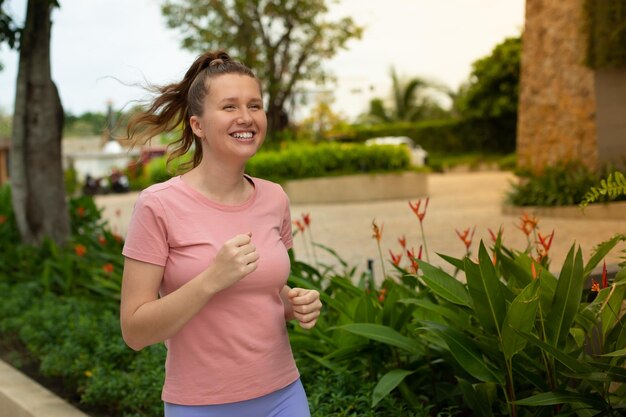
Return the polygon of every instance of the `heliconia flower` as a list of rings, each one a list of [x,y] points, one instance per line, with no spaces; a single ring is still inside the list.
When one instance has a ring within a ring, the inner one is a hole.
[[[408,203],[411,209],[418,218],[421,224],[426,214],[427,207],[429,202],[429,197],[427,197],[425,201],[424,210],[421,212],[419,211],[422,200],[421,199],[416,202],[417,203],[412,203],[409,201]]]
[[[113,272],[114,268],[114,266],[110,263],[104,264],[102,268],[105,273],[109,274]]]
[[[600,286],[598,282],[593,279],[592,278],[592,282],[591,291],[593,292],[597,292],[597,294],[600,290]]]
[[[302,219],[305,225],[308,226],[309,226],[311,221],[310,218],[310,213],[303,213],[302,215]]]
[[[405,250],[406,248],[406,238],[404,234],[401,238],[398,238],[398,241],[403,249]]]
[[[419,268],[419,265],[417,261],[422,259],[422,245],[420,245],[419,251],[417,257],[415,256],[415,252],[413,247],[411,250],[407,250],[407,256],[411,262],[411,273],[416,274]]]
[[[491,228],[488,228],[488,231],[493,242],[496,243],[499,236],[501,236],[503,232],[502,230],[502,226],[500,226],[497,233],[494,233]]]
[[[381,288],[379,292],[378,298],[379,302],[383,303],[386,297],[387,289],[385,288]]]
[[[537,278],[537,272],[535,267],[535,263],[533,261],[531,264],[531,275],[533,280],[536,280]]]
[[[77,213],[79,217],[84,217],[85,213],[85,208],[81,206],[79,206],[78,208],[77,206],[76,213]]]
[[[76,244],[74,247],[75,252],[77,256],[81,257],[84,256],[87,251],[86,247],[84,245],[80,244]]]
[[[304,232],[306,228],[305,224],[299,220],[295,220],[294,222],[293,220],[293,224],[298,228],[301,233],[305,233]]]
[[[540,244],[545,252],[544,256],[547,255],[552,243],[554,235],[554,229],[551,234],[544,237],[540,232],[536,233]]]
[[[607,288],[608,286],[608,281],[606,264],[606,260],[604,260],[602,275],[602,288]]]
[[[526,213],[524,213],[520,218],[520,225],[516,227],[518,227],[526,236],[528,236],[535,230],[537,226],[539,221],[534,216],[530,216]]]
[[[399,266],[401,260],[403,255],[404,254],[400,253],[397,255],[392,252],[390,248],[389,252],[392,260],[392,264],[396,266]]]
[[[374,238],[379,242],[381,241],[383,231],[384,223],[381,224],[380,229],[376,223],[376,222],[375,218],[372,222],[373,235],[371,236]]]
[[[0,225],[4,224],[7,220],[7,216],[3,215],[0,215]]]
[[[471,245],[473,238],[476,226],[473,226],[475,227],[471,229],[471,235],[470,232],[470,228],[465,229],[462,233],[460,232],[456,229],[455,230],[457,234],[468,250]]]
[[[98,241],[100,245],[104,246],[105,245],[107,241],[105,237],[103,235],[99,235],[98,237]]]
[[[497,262],[497,253],[495,252],[493,253],[492,264],[495,266]]]

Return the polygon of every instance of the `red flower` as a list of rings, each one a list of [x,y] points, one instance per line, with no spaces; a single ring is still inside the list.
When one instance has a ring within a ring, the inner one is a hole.
[[[306,227],[304,223],[303,224],[300,220],[297,220],[293,221],[294,225],[298,228],[301,233],[304,233]]]
[[[80,244],[76,244],[74,247],[75,252],[77,256],[81,257],[84,256],[87,251],[86,247],[84,245]]]
[[[422,200],[421,199],[416,202],[417,203],[412,203],[409,201],[408,203],[411,209],[418,218],[421,224],[426,214],[427,207],[429,202],[429,197],[427,197],[425,201],[424,210],[421,212],[419,211]]]
[[[602,288],[607,288],[608,286],[608,281],[606,265],[606,260],[604,260],[602,275]]]
[[[419,265],[417,261],[422,259],[422,245],[420,245],[419,252],[416,259],[413,247],[411,250],[407,250],[407,256],[411,262],[411,273],[416,274],[419,268]]]
[[[528,236],[535,230],[537,226],[539,221],[533,216],[529,216],[526,212],[520,218],[521,223],[517,227],[527,236]]]
[[[531,275],[533,280],[536,280],[539,275],[540,277],[541,272],[542,272],[541,268],[537,271],[535,266],[535,262],[532,262],[531,265]]]
[[[85,213],[85,208],[81,206],[77,207],[76,211],[79,217],[84,217]]]
[[[100,245],[104,246],[105,245],[107,241],[105,237],[103,235],[99,235],[98,237],[98,241]]]
[[[105,273],[109,274],[113,272],[114,268],[114,266],[110,263],[104,264],[102,268]]]
[[[374,238],[380,243],[382,236],[384,226],[384,222],[382,225],[381,223],[380,229],[376,223],[375,218],[372,222],[373,235],[371,236]]]
[[[497,233],[494,233],[491,228],[488,228],[489,233],[491,238],[494,243],[496,243],[499,236],[500,237],[502,235],[503,231],[502,232],[502,227],[500,227]]]
[[[399,266],[400,262],[402,258],[402,253],[400,253],[397,255],[395,255],[390,249],[389,251],[392,261],[393,265],[398,266]]]
[[[455,229],[456,232],[459,237],[466,247],[467,251],[471,245],[473,238],[476,226],[471,230],[471,235],[470,232],[470,228],[465,229],[462,233]]]
[[[552,243],[554,235],[554,229],[553,232],[549,235],[544,237],[539,231],[537,235],[538,236],[539,242],[545,252],[546,256],[552,244]]]
[[[406,238],[404,234],[401,238],[398,238],[398,241],[403,249],[406,249]]]
[[[311,221],[310,218],[310,214],[308,213],[303,213],[302,216],[303,221],[306,226],[309,226]]]
[[[600,291],[600,287],[599,283],[592,279],[592,283],[591,290],[593,292],[598,292]]]
[[[7,216],[3,215],[0,215],[0,225],[4,224],[7,220]]]
[[[387,289],[385,288],[381,288],[379,292],[378,298],[379,302],[383,303],[386,297]]]

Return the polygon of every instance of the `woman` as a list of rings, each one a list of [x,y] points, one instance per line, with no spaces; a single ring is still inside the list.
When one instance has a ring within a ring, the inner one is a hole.
[[[289,344],[285,321],[295,319],[307,330],[314,326],[322,308],[317,291],[286,287],[290,266],[287,250],[292,246],[290,211],[287,198],[280,185],[244,175],[245,163],[257,152],[265,137],[267,125],[260,84],[250,69],[221,52],[208,52],[197,58],[180,82],[163,87],[149,109],[129,123],[129,137],[134,141],[172,130],[182,123],[182,137],[176,142],[172,157],[179,157],[195,146],[191,169],[183,174],[145,189],[138,198],[128,230],[123,252],[125,259],[121,303],[121,324],[124,341],[135,350],[164,340],[167,347],[166,374],[162,395],[166,417],[211,416],[271,416],[298,417],[311,415]]]

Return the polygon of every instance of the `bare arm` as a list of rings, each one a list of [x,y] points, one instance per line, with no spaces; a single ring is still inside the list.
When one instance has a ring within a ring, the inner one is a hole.
[[[149,345],[163,341],[173,336],[193,317],[200,311],[213,295],[237,282],[256,269],[258,254],[248,235],[239,235],[224,244],[209,267],[204,271],[176,290],[162,298],[158,298],[158,292],[163,276],[164,267],[126,258],[124,268],[120,312],[120,317],[123,339],[132,349],[139,350]]]

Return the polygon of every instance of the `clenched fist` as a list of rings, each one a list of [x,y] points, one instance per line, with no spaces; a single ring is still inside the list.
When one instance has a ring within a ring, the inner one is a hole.
[[[255,246],[251,240],[252,235],[250,233],[238,235],[229,240],[221,247],[209,269],[210,284],[214,291],[217,292],[227,288],[236,283],[252,272],[256,270],[259,256]]]
[[[318,291],[299,288],[293,288],[286,291],[287,300],[290,304],[293,312],[293,316],[299,323],[302,328],[306,329],[310,329],[314,327],[321,312],[322,304],[320,300],[320,296]]]

